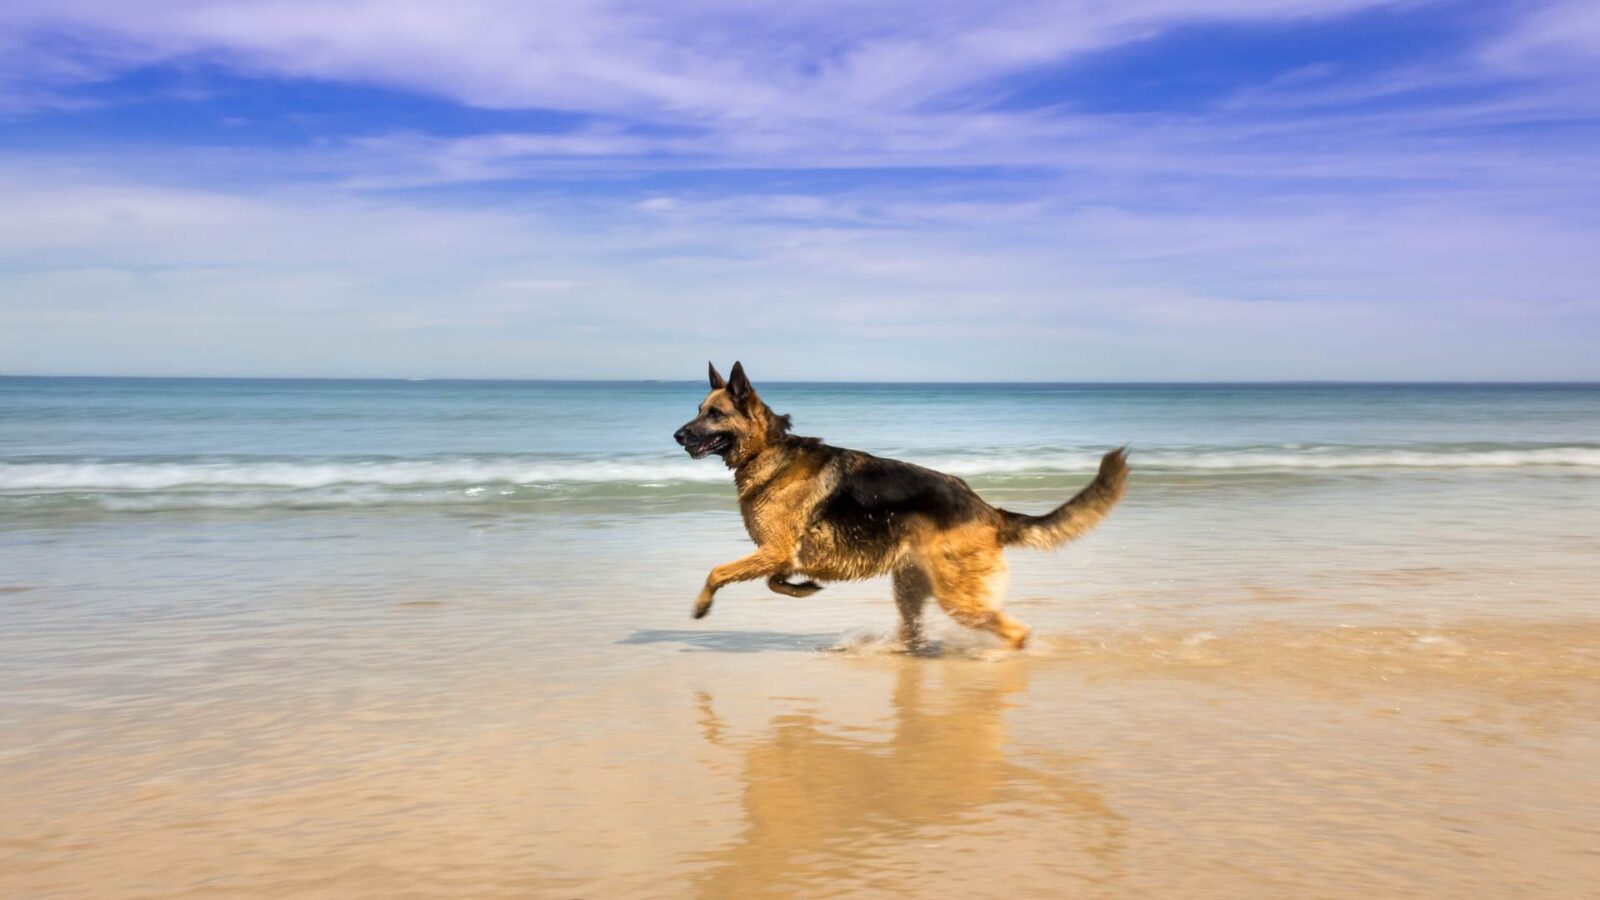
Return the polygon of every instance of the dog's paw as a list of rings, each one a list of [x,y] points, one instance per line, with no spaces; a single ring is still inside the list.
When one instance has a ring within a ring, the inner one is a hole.
[[[708,596],[703,596],[697,599],[692,612],[692,618],[697,620],[705,617],[710,612],[712,605],[712,598]]]

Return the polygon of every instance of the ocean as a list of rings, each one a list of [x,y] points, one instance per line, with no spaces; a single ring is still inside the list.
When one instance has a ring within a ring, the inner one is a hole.
[[[1069,882],[1096,894],[1450,896],[1464,890],[1574,896],[1592,867],[1600,679],[1600,384],[756,384],[799,433],[956,473],[997,506],[1041,513],[1084,485],[1104,450],[1128,444],[1133,473],[1127,498],[1096,533],[1056,554],[1013,552],[1008,611],[1035,628],[1035,645],[1016,655],[940,619],[936,654],[898,654],[887,582],[835,585],[799,601],[752,584],[725,589],[709,619],[687,617],[705,570],[749,551],[726,468],[687,457],[671,438],[705,393],[703,383],[267,380],[0,377],[0,795],[0,886],[38,897],[264,891],[393,896],[404,894],[746,896],[844,891],[851,876],[891,885],[926,874],[954,894],[985,896],[995,854],[1012,861],[1010,888],[1050,893]]]
[[[0,513],[31,517],[221,509],[320,510],[351,507],[585,512],[611,504],[691,510],[725,506],[729,476],[717,466],[687,460],[669,437],[704,393],[697,383],[196,380],[191,379],[0,378]],[[1239,479],[1314,481],[1497,475],[1502,479],[1586,478],[1600,468],[1600,387],[1589,385],[1350,385],[772,384],[762,389],[773,405],[796,416],[799,429],[838,444],[917,461],[968,478],[976,487],[1022,491],[1071,488],[1108,447],[1131,444],[1152,490]]]

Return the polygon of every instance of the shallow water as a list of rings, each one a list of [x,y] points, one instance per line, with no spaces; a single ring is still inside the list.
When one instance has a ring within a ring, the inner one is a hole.
[[[1597,614],[1597,388],[1130,388],[774,386],[768,396],[807,432],[964,471],[985,496],[1019,509],[1046,509],[1082,482],[1101,448],[1135,442],[1129,499],[1095,535],[1056,555],[1013,553],[1010,610],[1039,636],[1023,655],[940,621],[933,654],[897,653],[887,584],[837,585],[802,601],[736,585],[701,622],[686,615],[704,570],[748,546],[717,464],[682,461],[660,442],[692,411],[696,387],[113,382],[0,379],[0,595],[7,633],[0,665],[0,889],[15,896],[775,896],[881,893],[914,896],[1586,896],[1600,861],[1600,618]]]

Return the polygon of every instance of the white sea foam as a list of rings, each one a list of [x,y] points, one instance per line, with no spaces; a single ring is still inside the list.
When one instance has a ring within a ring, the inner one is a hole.
[[[594,482],[727,481],[725,468],[667,461],[629,462],[578,460],[459,459],[320,462],[211,462],[195,461],[148,463],[109,462],[0,464],[0,490],[78,491],[87,490],[156,490],[203,487],[280,488],[299,489],[359,484],[398,487],[449,485],[585,483]]]
[[[1600,468],[1600,447],[1555,447],[1555,448],[1475,450],[1420,450],[1377,448],[1313,448],[1302,450],[1260,450],[1178,453],[1155,452],[1148,455],[1147,464],[1173,469],[1214,470],[1277,470],[1363,468],[1506,468],[1546,466]]]
[[[504,484],[526,486],[605,484],[660,487],[681,484],[728,482],[728,471],[717,463],[654,457],[612,459],[495,457],[487,458],[285,461],[193,460],[149,462],[101,461],[0,463],[0,490],[9,493],[263,489],[300,490],[346,486],[376,486],[400,489]],[[1600,447],[1573,446],[1493,449],[1432,449],[1336,447],[1167,450],[1134,451],[1135,468],[1171,472],[1284,472],[1347,469],[1435,469],[1556,467],[1582,469],[1600,469]],[[1089,450],[971,454],[938,458],[906,457],[942,471],[971,478],[1086,473],[1093,470],[1098,455]]]
[[[377,486],[339,486],[328,488],[301,490],[264,490],[248,489],[171,492],[140,492],[104,493],[90,498],[92,506],[111,512],[148,512],[180,510],[324,509],[354,507],[422,506],[478,502],[492,499],[470,489],[401,491]]]

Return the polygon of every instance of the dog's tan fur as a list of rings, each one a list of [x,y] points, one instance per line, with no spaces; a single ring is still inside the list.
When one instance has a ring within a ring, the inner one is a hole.
[[[678,432],[677,439],[697,457],[716,451],[733,471],[743,518],[757,549],[746,557],[712,568],[693,607],[696,619],[708,614],[717,590],[736,582],[765,579],[773,592],[804,598],[822,588],[818,581],[844,581],[891,574],[905,642],[920,645],[922,609],[931,595],[957,623],[993,633],[1018,649],[1026,643],[1031,629],[1001,611],[1006,570],[1003,547],[1014,544],[1049,550],[1092,530],[1123,495],[1128,471],[1124,451],[1114,450],[1104,455],[1097,478],[1070,501],[1043,517],[1018,514],[990,506],[954,476],[788,434],[788,417],[775,414],[756,393],[738,362],[727,381],[710,368],[711,389],[694,419]],[[793,575],[811,579],[795,584]]]

